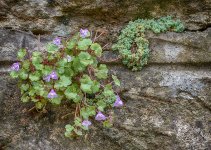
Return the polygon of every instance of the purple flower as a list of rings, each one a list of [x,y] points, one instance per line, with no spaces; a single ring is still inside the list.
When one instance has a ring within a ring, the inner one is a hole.
[[[13,63],[13,66],[12,64],[11,68],[13,71],[18,71],[20,69],[20,65],[17,61],[17,63]]]
[[[71,62],[72,61],[72,57],[68,55],[67,55],[66,59],[67,57],[67,62]]]
[[[50,77],[51,78],[55,80],[59,79],[58,78],[57,73],[55,71],[51,71],[53,72],[49,75]]]
[[[43,80],[47,81],[45,82],[50,82],[51,77],[52,76],[48,75],[44,77],[43,76]]]
[[[123,105],[123,103],[119,96],[120,95],[116,95],[116,100],[113,106],[116,107],[122,107]]]
[[[58,96],[54,90],[52,88],[47,97],[51,99],[58,97]]]
[[[53,43],[58,46],[61,44],[61,39],[57,37],[57,39],[56,37],[53,41]]]
[[[106,118],[104,114],[101,113],[103,112],[97,112],[99,113],[95,116],[95,120],[99,121],[106,120]]]
[[[86,29],[80,29],[80,36],[83,38],[87,37],[89,33],[90,32]]]
[[[50,82],[50,78],[51,79],[57,80],[58,78],[58,76],[56,72],[54,71],[53,71],[48,75],[43,77],[43,80],[47,81],[45,82]]]
[[[82,123],[82,125],[88,128],[88,125],[89,127],[92,123],[88,120],[84,120]]]

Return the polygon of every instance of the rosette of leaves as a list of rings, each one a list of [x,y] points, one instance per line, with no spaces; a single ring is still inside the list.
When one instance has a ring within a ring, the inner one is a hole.
[[[163,17],[159,19],[155,20],[156,19],[137,19],[139,20],[129,22],[129,24],[121,31],[120,35],[117,40],[117,43],[112,46],[112,49],[118,51],[122,59],[123,64],[125,65],[133,71],[141,70],[142,69],[145,64],[146,66],[149,56],[149,51],[150,53],[149,46],[149,42],[146,38],[145,35],[145,31],[148,30],[152,31],[157,34],[168,31],[181,32],[184,30],[184,26],[180,20],[173,20],[172,17],[168,16],[167,17]]]
[[[65,136],[70,138],[82,135],[84,130],[88,130],[88,126],[91,124],[90,119],[100,112],[106,114],[106,110],[113,107],[117,98],[117,94],[112,87],[116,86],[120,86],[120,83],[116,76],[112,75],[112,77],[109,76],[107,66],[99,63],[97,58],[101,56],[102,52],[101,46],[90,39],[88,30],[84,30],[82,37],[80,32],[68,40],[55,39],[53,43],[47,44],[45,53],[37,51],[30,53],[25,49],[21,49],[18,53],[19,62],[14,65],[10,75],[14,78],[18,78],[22,96],[21,99],[22,102],[34,102],[37,110],[44,110],[47,104],[60,105],[63,101],[67,101],[71,103],[75,106],[75,118],[72,125],[70,124],[66,125],[66,129]],[[109,118],[112,116],[104,117],[102,121],[105,127],[110,127],[112,123]]]

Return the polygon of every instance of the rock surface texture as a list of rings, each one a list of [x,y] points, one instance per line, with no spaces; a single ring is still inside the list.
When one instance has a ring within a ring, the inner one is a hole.
[[[0,149],[13,150],[119,150],[209,150],[211,149],[211,26],[211,0],[141,0],[47,0],[1,0],[0,3]],[[106,60],[117,57],[115,53],[110,51],[110,47],[115,41],[120,31],[130,20],[134,20],[138,18],[148,18],[165,16],[172,15],[180,19],[185,23],[186,31],[182,33],[175,33],[169,32],[158,35],[148,32],[147,36],[150,42],[150,57],[149,64],[142,70],[138,72],[133,72],[125,68],[120,62],[108,64],[111,71],[117,75],[122,82],[121,95],[124,101],[125,105],[122,109],[115,110],[116,119],[113,128],[108,129],[104,129],[98,124],[91,128],[91,131],[86,140],[80,139],[72,141],[64,137],[64,126],[71,121],[71,116],[67,118],[61,117],[72,111],[68,104],[58,107],[49,107],[48,112],[44,114],[28,110],[34,106],[30,104],[22,104],[20,101],[20,92],[17,87],[17,81],[11,79],[8,75],[9,66],[16,60],[16,55],[19,48],[26,47],[32,51],[37,49],[38,42],[37,35],[41,34],[41,47],[55,36],[68,36],[83,27],[92,30],[106,30],[108,34],[101,39],[102,44],[108,44],[103,56]]]

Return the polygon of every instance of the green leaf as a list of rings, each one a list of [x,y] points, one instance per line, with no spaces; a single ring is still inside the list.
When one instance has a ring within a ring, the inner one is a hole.
[[[98,110],[103,111],[104,111],[105,106],[106,108],[106,103],[102,100],[100,100],[97,102]]]
[[[67,99],[71,99],[72,100],[76,103],[80,102],[82,100],[82,96],[78,94],[80,92],[79,88],[77,84],[76,84],[69,86],[65,91],[64,93],[67,98]]]
[[[68,124],[65,126],[66,131],[68,132],[72,132],[74,129],[74,127],[72,125]]]
[[[77,34],[73,36],[72,39],[67,42],[67,48],[70,50],[74,49],[77,43],[78,38],[78,34]]]
[[[87,114],[86,109],[84,106],[80,111],[80,115],[85,119],[88,119],[89,115]]]
[[[31,60],[32,58],[32,64],[35,66],[41,64],[43,60],[41,56],[41,53],[39,52],[33,52],[32,55]]]
[[[26,91],[29,89],[29,84],[22,84],[20,88],[21,90]]]
[[[60,74],[64,74],[65,70],[65,68],[63,67],[57,67],[56,71]]]
[[[81,125],[81,128],[84,130],[89,130],[89,128],[85,126]]]
[[[44,69],[42,70],[42,74],[45,76],[49,75],[52,71],[54,69],[50,66],[44,66]]]
[[[81,50],[87,50],[92,43],[91,39],[82,39],[82,40],[78,42],[78,49]]]
[[[64,94],[65,94],[68,99],[76,99],[78,95],[77,93],[77,89],[73,86],[71,86],[66,89]]]
[[[81,122],[82,120],[78,117],[76,117],[74,121],[75,126],[81,127]]]
[[[34,97],[31,97],[31,101],[36,103],[36,102],[40,101]]]
[[[90,48],[93,50],[94,50],[94,52],[97,57],[101,57],[102,53],[102,49],[100,45],[97,43],[93,43]]]
[[[72,77],[77,73],[73,71],[70,64],[68,64],[64,69],[64,75],[67,76]]]
[[[97,72],[95,74],[98,79],[106,79],[108,75],[106,74],[108,74],[108,70],[105,64],[100,64],[99,68],[95,70]]]
[[[65,126],[66,132],[65,133],[65,137],[71,138],[70,137],[72,136],[72,132],[74,129],[74,127],[72,125],[68,124]]]
[[[36,72],[33,73],[29,75],[29,79],[32,81],[38,81],[39,80],[41,75],[40,74],[40,73],[36,71]]]
[[[81,63],[79,58],[77,57],[78,58],[74,59],[73,63],[74,71],[77,72],[81,72],[85,70],[86,68],[86,66]]]
[[[84,65],[85,66],[91,65],[93,62],[92,56],[87,52],[82,52],[78,55],[79,57],[80,63]]]
[[[92,90],[91,89],[92,85],[88,84],[84,84],[82,83],[80,87],[82,91],[86,92],[87,93],[92,93]]]
[[[19,60],[21,60],[25,57],[26,53],[26,49],[21,49],[19,50],[17,55]]]
[[[114,80],[115,85],[120,86],[120,82],[118,78],[116,77],[118,76],[112,75],[112,79]]]
[[[32,53],[32,55],[33,57],[37,57],[42,55],[42,53],[38,51],[36,51]]]
[[[108,84],[109,85],[106,85],[104,89],[103,94],[105,97],[115,97],[114,90],[113,92],[112,85]]]
[[[56,63],[56,66],[59,67],[64,67],[67,63],[67,59],[63,59],[65,58],[62,59]]]
[[[51,61],[55,59],[55,55],[53,54],[49,54],[47,58],[48,61]]]
[[[30,98],[31,97],[27,96],[27,94],[24,94],[23,96],[22,94],[21,101],[25,103],[28,102],[29,102]]]
[[[29,96],[34,96],[36,92],[35,89],[31,88],[29,90]]]
[[[42,109],[44,105],[44,104],[40,102],[36,102],[35,105],[36,108],[38,109]]]
[[[53,54],[54,53],[58,51],[59,49],[59,47],[54,44],[50,43],[47,45],[47,50],[48,52]]]
[[[13,78],[17,78],[19,75],[19,73],[15,71],[11,71],[10,74],[11,77]]]
[[[24,80],[26,80],[28,77],[28,75],[26,71],[22,70],[21,70],[19,74],[19,77]]]
[[[44,66],[45,65],[41,64],[33,63],[33,64],[37,70],[43,70]]]
[[[88,119],[90,116],[94,116],[96,114],[96,110],[95,106],[86,106],[88,107],[84,107],[80,110],[80,114],[84,119]]]
[[[56,82],[55,87],[57,89],[64,87],[66,87],[70,85],[72,83],[70,77],[62,76],[61,76],[59,80]]]
[[[94,80],[91,88],[92,92],[92,93],[96,93],[99,92],[100,87],[100,83],[95,80]]]
[[[23,69],[28,70],[29,70],[30,64],[29,60],[26,60],[22,62]]]
[[[92,92],[92,88],[91,90],[93,83],[93,82],[89,76],[87,75],[83,75],[83,76],[80,80],[81,85],[80,86],[81,90],[87,93],[91,94]]]
[[[96,114],[96,110],[95,106],[89,106],[87,107],[86,108],[87,112],[89,115],[90,116],[94,116]]]
[[[74,132],[79,136],[83,135],[82,134],[82,131],[81,130],[77,130],[75,127]]]
[[[76,45],[77,40],[76,42],[76,40],[72,40],[67,43],[67,48],[70,50],[72,50]]]
[[[36,82],[32,82],[33,89],[34,89],[36,94],[42,96],[43,96],[47,93],[44,89],[44,82],[42,81],[38,81]]]
[[[60,61],[56,63],[57,70],[59,74],[64,74],[65,70],[65,66],[67,63],[67,59],[64,59],[60,60]]]
[[[48,93],[48,92],[43,89],[45,88],[41,88],[40,90],[36,92],[37,94],[43,97],[47,97]]]
[[[103,126],[107,128],[110,128],[114,125],[108,120],[107,120],[103,122]]]
[[[64,137],[71,138],[72,137],[72,133],[71,132],[67,132],[67,130],[64,135],[66,136]]]
[[[50,99],[50,101],[52,104],[56,104],[57,105],[61,104],[61,99],[62,101],[63,96],[58,95],[58,97],[56,98]]]

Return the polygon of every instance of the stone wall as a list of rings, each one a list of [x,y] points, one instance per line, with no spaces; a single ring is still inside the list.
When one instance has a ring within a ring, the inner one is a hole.
[[[127,150],[152,150],[156,149],[163,150],[211,150],[211,66],[211,1],[207,0],[171,0],[167,1],[163,0],[75,0],[0,0],[0,7],[0,115],[0,149],[19,150],[116,150],[124,149]],[[51,106],[45,114],[32,111],[27,111],[34,105],[30,104],[22,104],[20,101],[20,93],[17,86],[17,81],[12,79],[8,75],[9,67],[16,59],[16,55],[18,48],[27,47],[31,50],[37,50],[38,36],[41,33],[41,45],[42,47],[55,36],[69,36],[83,26],[92,30],[105,30],[109,33],[100,40],[102,44],[109,44],[104,52],[103,59],[108,59],[118,57],[115,53],[110,51],[110,47],[115,41],[120,31],[128,21],[140,18],[147,18],[164,16],[172,15],[180,19],[185,23],[186,31],[182,33],[175,33],[169,32],[158,35],[148,32],[147,36],[150,42],[150,57],[149,64],[142,70],[138,72],[133,72],[124,67],[120,62],[113,64],[108,64],[111,72],[116,73],[122,82],[121,95],[125,103],[124,108],[115,110],[116,117],[114,127],[110,129],[104,129],[96,123],[92,128],[86,140],[80,139],[72,141],[65,138],[63,134],[65,124],[71,122],[71,116],[67,118],[63,118],[64,115],[72,111],[68,104],[58,107]]]

